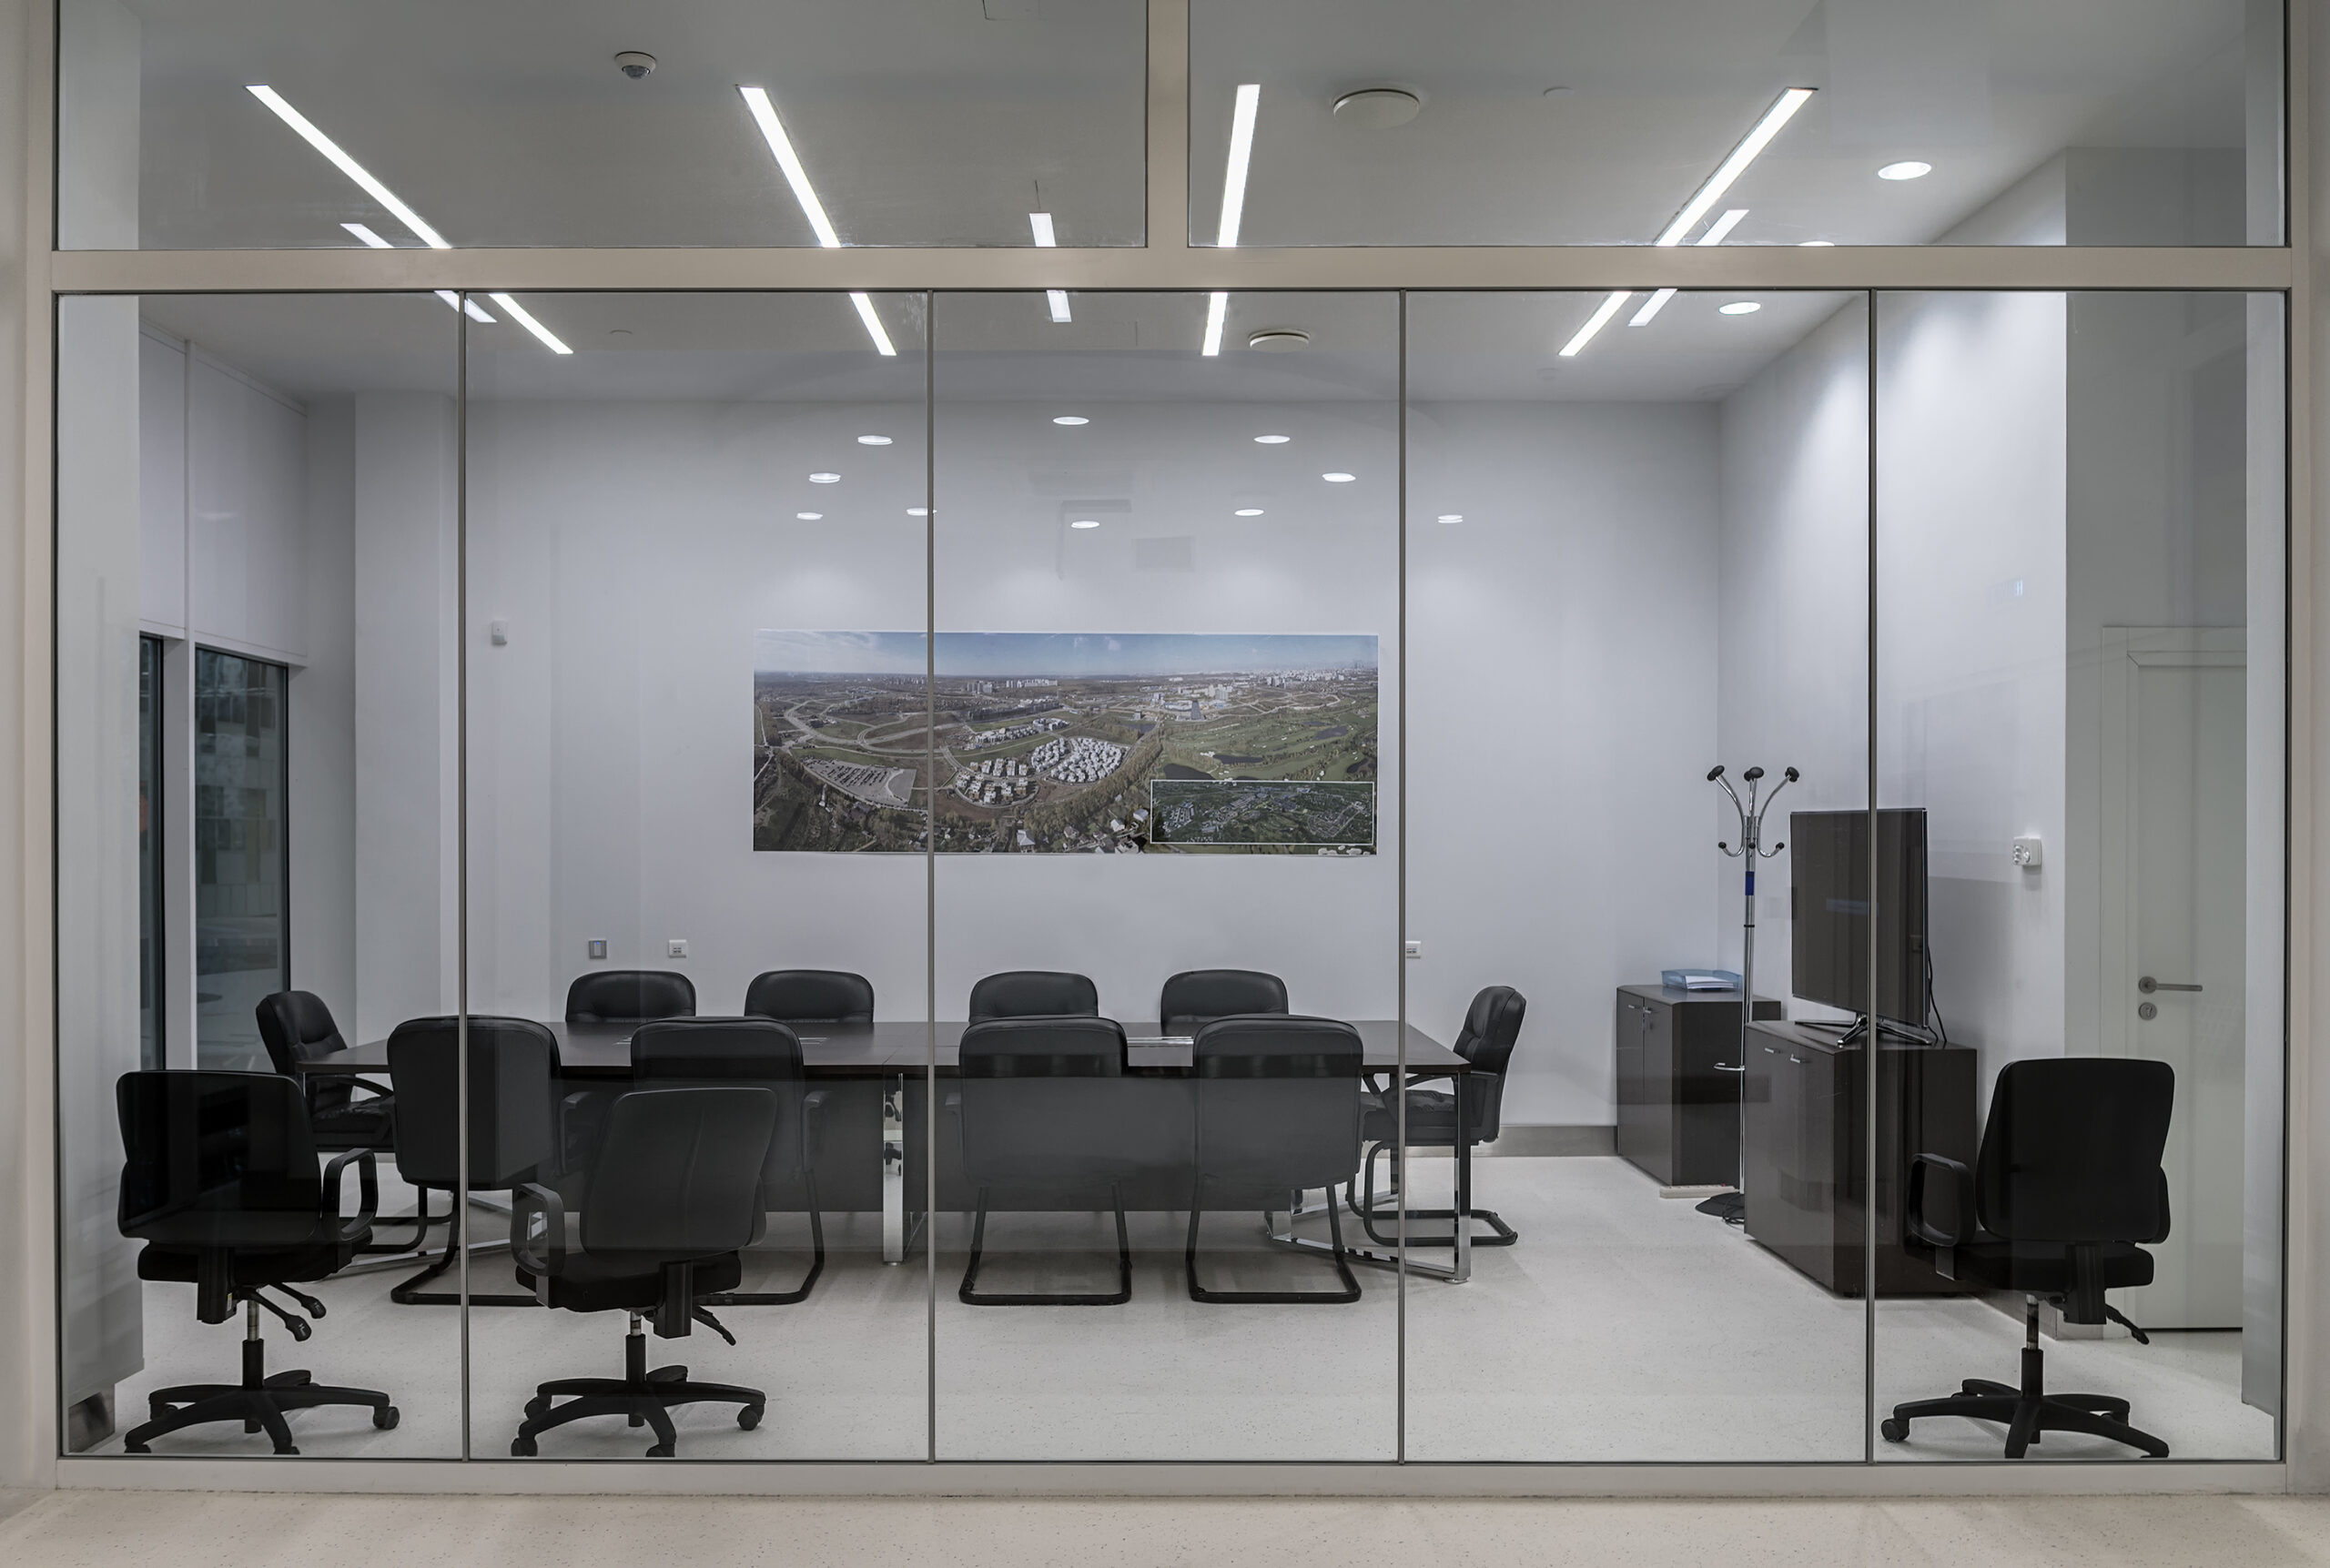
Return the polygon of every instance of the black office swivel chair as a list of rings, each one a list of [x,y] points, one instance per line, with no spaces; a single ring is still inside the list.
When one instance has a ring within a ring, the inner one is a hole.
[[[1348,1182],[1359,1168],[1362,1144],[1362,1041],[1349,1024],[1292,1016],[1234,1017],[1207,1025],[1194,1039],[1195,1169],[1184,1269],[1190,1297],[1204,1303],[1331,1303],[1357,1301],[1362,1292],[1347,1261],[1332,1188]],[[1215,1291],[1200,1286],[1197,1259],[1200,1218],[1211,1191],[1225,1203],[1250,1194],[1258,1209],[1269,1207],[1282,1195],[1326,1187],[1333,1264],[1344,1288],[1339,1291]]]
[[[472,1191],[509,1191],[522,1184],[544,1180],[558,1169],[559,1057],[555,1037],[540,1022],[474,1015],[468,1019],[469,1087],[468,1189]],[[468,1234],[470,1206],[461,1194],[457,1017],[407,1019],[391,1033],[386,1047],[399,1098],[394,1147],[400,1175],[418,1188],[453,1194],[453,1216],[443,1256],[390,1291],[399,1304],[451,1305],[462,1300],[457,1292],[421,1289],[458,1262]],[[532,1296],[474,1292],[467,1299],[476,1306],[532,1306]]]
[[[1116,1305],[1131,1300],[1131,1262],[1120,1181],[1160,1161],[1149,1138],[1127,1114],[1125,1034],[1114,1020],[1075,1017],[990,1019],[969,1027],[960,1039],[959,1108],[963,1168],[977,1190],[977,1209],[968,1260],[957,1298],[968,1305]],[[980,1293],[977,1288],[992,1189],[1108,1191],[1116,1221],[1119,1287],[1114,1293]]]
[[[274,1071],[300,1084],[308,1104],[314,1143],[319,1151],[385,1150],[392,1147],[394,1098],[390,1086],[353,1075],[305,1073],[301,1066],[347,1051],[348,1047],[326,1003],[313,993],[295,990],[271,994],[257,1003],[255,1017]],[[444,1217],[429,1214],[426,1193],[420,1194],[414,1215],[378,1223],[413,1223],[416,1229],[410,1244],[367,1242],[361,1251],[391,1253],[420,1249],[430,1226]],[[365,1098],[355,1098],[357,1087],[368,1091]]]
[[[773,1018],[790,1025],[815,1024],[866,1025],[874,1022],[875,992],[865,977],[850,972],[812,969],[769,970],[755,976],[748,986],[743,1009],[745,1015]]]
[[[1920,1153],[1911,1165],[1907,1216],[1910,1251],[1931,1259],[1940,1274],[2026,1295],[2026,1334],[2020,1388],[1985,1380],[1967,1379],[1957,1395],[1899,1404],[1879,1429],[1888,1442],[1904,1442],[1915,1419],[1949,1414],[2007,1423],[2005,1457],[2018,1459],[2048,1431],[2081,1431],[2112,1439],[2155,1457],[2167,1457],[2169,1445],[2131,1425],[2129,1402],[2112,1395],[2046,1393],[2038,1323],[2041,1300],[2057,1302],[2067,1323],[2122,1322],[2140,1343],[2149,1339],[2104,1299],[2106,1290],[2146,1285],[2153,1280],[2153,1259],[2142,1244],[2165,1240],[2170,1226],[2163,1153],[2173,1111],[2174,1073],[2165,1063],[2119,1057],[2071,1057],[2010,1062],[1997,1077],[1974,1171],[1943,1156]]]
[[[580,975],[570,986],[565,1007],[565,1022],[572,1024],[622,1024],[694,1016],[696,1009],[695,987],[684,975],[665,971],[640,970],[604,970]]]
[[[1488,986],[1475,994],[1453,1049],[1470,1065],[1458,1080],[1464,1096],[1468,1145],[1495,1140],[1501,1131],[1501,1101],[1511,1057],[1526,1009],[1525,997],[1510,986]],[[1353,1206],[1371,1239],[1382,1245],[1397,1245],[1398,1239],[1377,1229],[1382,1222],[1397,1223],[1395,1214],[1377,1208],[1375,1176],[1378,1157],[1390,1154],[1394,1190],[1404,1181],[1399,1138],[1397,1089],[1386,1084],[1366,1096],[1364,1136],[1370,1145],[1365,1155],[1364,1204]],[[1454,1148],[1456,1141],[1456,1099],[1451,1091],[1411,1088],[1407,1094],[1407,1147]],[[1452,1232],[1445,1237],[1407,1234],[1408,1246],[1454,1247],[1454,1210],[1410,1209],[1409,1220],[1450,1220]],[[1470,1215],[1488,1225],[1493,1234],[1474,1240],[1479,1246],[1512,1246],[1518,1235],[1494,1210],[1473,1208]]]
[[[1285,1015],[1288,1011],[1288,993],[1280,977],[1263,972],[1232,969],[1183,971],[1170,977],[1162,987],[1158,1009],[1163,1030],[1170,1035],[1192,1034],[1199,1028],[1220,1018],[1247,1015]]]
[[[800,1040],[790,1027],[765,1017],[733,1019],[694,1018],[662,1020],[641,1025],[630,1039],[633,1082],[644,1087],[760,1087],[776,1096],[776,1117],[764,1169],[763,1224],[769,1201],[779,1189],[797,1183],[805,1192],[814,1261],[795,1289],[783,1291],[732,1291],[709,1299],[712,1305],[781,1305],[805,1300],[826,1267],[826,1249],[814,1169],[826,1096],[807,1090]],[[752,1241],[763,1239],[758,1228]]]
[[[648,1457],[673,1457],[677,1437],[669,1412],[675,1406],[705,1401],[735,1402],[740,1428],[756,1428],[765,1407],[765,1391],[741,1386],[690,1381],[684,1365],[649,1370],[642,1320],[649,1319],[658,1338],[685,1337],[702,1321],[733,1345],[736,1341],[704,1307],[708,1297],[734,1289],[742,1278],[740,1253],[760,1225],[765,1161],[779,1112],[778,1096],[766,1088],[729,1086],[631,1091],[615,1098],[592,1171],[575,1245],[569,1245],[567,1215],[561,1194],[540,1184],[521,1185],[512,1202],[512,1246],[520,1278],[546,1307],[585,1312],[623,1310],[630,1315],[623,1378],[555,1380],[540,1384],[510,1450],[516,1456],[534,1456],[540,1432],[580,1420],[613,1414],[652,1428],[657,1439]]]
[[[280,1318],[301,1342],[312,1332],[306,1320],[260,1293],[275,1289],[315,1319],[325,1316],[324,1304],[293,1287],[326,1278],[347,1265],[368,1238],[377,1205],[376,1156],[370,1148],[341,1151],[319,1178],[308,1105],[297,1081],[278,1075],[209,1071],[140,1071],[118,1079],[116,1100],[126,1157],[120,1185],[117,1224],[124,1236],[145,1242],[137,1265],[141,1280],[196,1283],[198,1318],[206,1324],[228,1321],[238,1300],[247,1312],[240,1383],[173,1386],[149,1395],[149,1420],[124,1435],[127,1452],[147,1453],[152,1439],[187,1427],[231,1421],[268,1433],[277,1454],[296,1454],[286,1412],[330,1405],[370,1406],[376,1429],[396,1427],[400,1412],[382,1391],[315,1384],[305,1370],[267,1373],[259,1313],[262,1308]],[[360,1209],[352,1218],[339,1213],[340,1178],[350,1160],[360,1167]]]
[[[1010,971],[988,976],[975,984],[968,1003],[968,1021],[973,1024],[1001,1018],[1048,1017],[1096,1017],[1099,1013],[1097,988],[1089,978],[1079,974],[1048,971]]]

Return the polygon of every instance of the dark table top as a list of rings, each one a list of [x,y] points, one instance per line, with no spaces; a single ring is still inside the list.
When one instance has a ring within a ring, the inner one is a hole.
[[[941,1077],[956,1072],[958,1038],[967,1025],[960,1021],[798,1026],[807,1074],[819,1077],[873,1077],[917,1072],[934,1058]],[[631,1024],[577,1024],[545,1022],[560,1047],[561,1073],[570,1077],[629,1077]],[[1167,1037],[1157,1021],[1124,1021],[1130,1067],[1137,1071],[1167,1073],[1189,1069],[1192,1054],[1187,1037]],[[1351,1020],[1363,1043],[1365,1071],[1391,1072],[1398,1069],[1400,1026],[1396,1020]],[[1410,1073],[1453,1075],[1466,1070],[1465,1060],[1411,1024],[1405,1029]],[[308,1073],[386,1073],[386,1040],[377,1038],[302,1066]]]

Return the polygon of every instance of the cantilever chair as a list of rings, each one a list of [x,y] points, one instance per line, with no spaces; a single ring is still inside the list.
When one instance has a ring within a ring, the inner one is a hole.
[[[325,1152],[356,1149],[389,1150],[392,1146],[395,1100],[390,1086],[350,1074],[309,1074],[302,1067],[349,1049],[326,1003],[312,992],[290,990],[269,995],[256,1004],[256,1020],[274,1071],[300,1084],[309,1107],[315,1148]],[[380,1223],[411,1223],[416,1227],[411,1243],[367,1242],[360,1249],[370,1254],[417,1250],[424,1244],[428,1228],[443,1217],[430,1214],[425,1192],[419,1195],[413,1216],[381,1219]],[[355,1098],[358,1087],[367,1091],[365,1098]]]
[[[797,1185],[805,1192],[813,1247],[813,1262],[796,1288],[781,1291],[730,1291],[708,1299],[713,1305],[785,1305],[805,1300],[826,1267],[826,1248],[815,1173],[826,1098],[823,1092],[807,1090],[800,1040],[789,1026],[765,1017],[731,1019],[691,1018],[662,1020],[641,1025],[630,1039],[633,1081],[645,1087],[756,1086],[775,1094],[777,1110],[764,1168],[763,1215],[780,1190]],[[752,1240],[764,1239],[757,1228]]]
[[[871,984],[861,976],[850,972],[813,969],[770,970],[755,976],[748,986],[743,1009],[744,1015],[772,1018],[789,1025],[866,1025],[874,1021],[875,994]]]
[[[689,1380],[685,1366],[648,1369],[643,1320],[662,1338],[686,1337],[698,1321],[735,1344],[704,1303],[742,1282],[741,1252],[760,1225],[765,1162],[779,1113],[778,1096],[765,1087],[731,1086],[636,1090],[618,1096],[611,1108],[572,1244],[562,1195],[540,1184],[521,1184],[513,1197],[511,1237],[519,1278],[545,1307],[582,1312],[621,1310],[629,1314],[623,1378],[555,1380],[540,1384],[510,1449],[513,1456],[533,1456],[540,1432],[591,1417],[616,1414],[654,1431],[648,1457],[673,1457],[677,1446],[671,1410],[697,1401],[734,1403],[740,1428],[755,1429],[766,1406],[764,1390]]]
[[[1194,1034],[1199,1027],[1224,1017],[1249,1015],[1284,1015],[1289,1011],[1287,988],[1280,977],[1264,972],[1233,969],[1184,971],[1170,977],[1161,988],[1158,1016],[1167,1035]]]
[[[468,1021],[468,1190],[509,1191],[522,1184],[547,1179],[559,1168],[559,1055],[555,1038],[543,1025],[526,1019],[472,1015]],[[463,1300],[456,1291],[424,1291],[426,1283],[451,1268],[467,1244],[469,1204],[461,1191],[461,1078],[458,1067],[459,1018],[443,1017],[407,1020],[393,1030],[387,1044],[391,1077],[400,1092],[395,1148],[400,1175],[421,1190],[442,1189],[454,1197],[444,1254],[390,1291],[390,1300],[406,1305],[454,1305]],[[532,1296],[471,1293],[467,1299],[472,1306],[532,1306]]]
[[[1950,1414],[2006,1423],[2005,1458],[2019,1459],[2049,1431],[2097,1434],[2164,1459],[2168,1444],[2132,1426],[2127,1400],[2101,1394],[2050,1394],[2045,1391],[2038,1319],[2042,1300],[2058,1303],[2067,1323],[2122,1322],[2139,1343],[2150,1342],[2142,1330],[2105,1301],[2105,1291],[2149,1284],[2154,1261],[2143,1244],[2165,1240],[2170,1226],[2166,1177],[2162,1163],[2173,1112],[2174,1072],[2166,1063],[2122,1057],[2068,1057],[2011,1062],[1998,1075],[1974,1170],[1941,1156],[1920,1152],[1911,1165],[1907,1216],[1910,1251],[1930,1259],[1942,1275],[2026,1296],[2026,1331],[2019,1387],[1980,1379],[1965,1380],[1959,1394],[1899,1404],[1879,1427],[1888,1442],[1905,1442],[1914,1420]]]
[[[323,1318],[324,1303],[294,1287],[328,1277],[347,1265],[368,1239],[377,1206],[376,1157],[370,1148],[342,1150],[319,1178],[308,1104],[296,1080],[271,1074],[157,1070],[128,1073],[116,1081],[116,1106],[126,1157],[119,1190],[118,1226],[123,1236],[146,1242],[137,1260],[139,1279],[195,1283],[198,1320],[225,1323],[239,1300],[247,1315],[240,1382],[167,1387],[149,1395],[149,1420],[124,1435],[126,1452],[146,1454],[153,1439],[188,1427],[231,1421],[268,1435],[277,1454],[297,1454],[286,1414],[321,1406],[369,1406],[375,1429],[396,1427],[400,1412],[383,1391],[316,1384],[308,1371],[266,1371],[260,1310],[271,1311],[302,1342],[312,1333],[306,1317]],[[360,1168],[360,1208],[354,1216],[342,1216],[339,1197],[343,1172],[351,1161]],[[263,1295],[271,1289],[289,1299],[298,1312]]]
[[[1526,1000],[1514,988],[1498,986],[1483,988],[1473,1000],[1453,1050],[1469,1064],[1458,1081],[1464,1098],[1466,1142],[1471,1148],[1497,1138],[1501,1129],[1501,1101],[1510,1060],[1525,1013]],[[1364,1136],[1367,1141],[1363,1202],[1352,1205],[1370,1238],[1381,1245],[1397,1245],[1397,1238],[1378,1229],[1382,1222],[1396,1223],[1396,1214],[1378,1208],[1374,1177],[1378,1158],[1390,1154],[1393,1192],[1404,1191],[1396,1087],[1384,1085],[1366,1096]],[[1406,1091],[1406,1145],[1411,1148],[1455,1148],[1457,1130],[1455,1092],[1410,1087]],[[1454,1247],[1455,1210],[1409,1209],[1408,1219],[1451,1222],[1447,1236],[1406,1236],[1410,1247]],[[1518,1240],[1517,1233],[1493,1210],[1470,1207],[1469,1216],[1488,1225],[1493,1234],[1474,1238],[1474,1246],[1509,1246]]]
[[[993,1019],[968,1027],[960,1043],[959,1108],[963,1168],[977,1190],[977,1209],[967,1264],[957,1297],[967,1305],[1116,1305],[1130,1300],[1132,1270],[1120,1182],[1159,1161],[1144,1155],[1141,1130],[1129,1123],[1124,1076],[1127,1045],[1121,1027],[1114,1020],[1075,1017]],[[1114,1215],[1118,1252],[1118,1289],[1112,1293],[981,1293],[977,1287],[992,1193],[995,1189],[1107,1190]]]
[[[1195,1105],[1194,1177],[1185,1253],[1185,1277],[1191,1299],[1209,1303],[1345,1303],[1359,1300],[1362,1290],[1349,1265],[1332,1189],[1352,1179],[1361,1158],[1363,1043],[1350,1024],[1292,1016],[1231,1017],[1205,1026],[1193,1041]],[[1281,1197],[1325,1187],[1332,1262],[1343,1288],[1339,1291],[1221,1291],[1199,1283],[1198,1255],[1200,1218],[1211,1196],[1218,1208],[1242,1204],[1267,1209]]]
[[[1000,1018],[1047,1017],[1096,1017],[1099,1014],[1097,988],[1089,978],[1079,974],[1048,971],[1011,971],[987,976],[973,986],[968,1004],[968,1021],[973,1024]]]
[[[580,975],[570,986],[565,1007],[565,1021],[571,1024],[621,1024],[694,1016],[697,1002],[692,980],[675,972],[646,970],[604,970]]]

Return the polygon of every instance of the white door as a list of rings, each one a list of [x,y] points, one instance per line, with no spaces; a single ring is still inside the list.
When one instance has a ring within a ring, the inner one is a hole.
[[[2154,1248],[2155,1283],[2119,1294],[2117,1305],[2146,1329],[2239,1329],[2242,1321],[2245,814],[2245,656],[2238,630],[2125,632],[2114,697],[2106,700],[2105,750],[2107,814],[2105,854],[2120,862],[2105,881],[2114,910],[2102,966],[2104,1049],[2165,1062],[2176,1072],[2175,1106],[2165,1158],[2172,1221],[2170,1239]]]

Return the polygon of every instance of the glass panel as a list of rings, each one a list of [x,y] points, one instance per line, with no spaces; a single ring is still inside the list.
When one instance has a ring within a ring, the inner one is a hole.
[[[2256,0],[2183,0],[2101,9],[2072,0],[2000,6],[1970,0],[1663,0],[1629,5],[1472,3],[1455,12],[1386,0],[1191,0],[1191,241],[1215,244],[1243,87],[1257,88],[1242,224],[1233,242],[1259,246],[1703,243],[1737,209],[1717,238],[1734,244],[2244,245],[2282,243],[2283,6]]]
[[[518,1203],[528,1231],[518,1276],[501,1257],[474,1269],[471,1452],[636,1460],[663,1434],[603,1413],[582,1420],[555,1384],[684,1363],[700,1386],[670,1412],[678,1455],[701,1460],[927,1458],[928,1262],[907,1239],[903,1103],[927,1071],[927,875],[900,723],[924,702],[919,654],[870,681],[856,659],[804,660],[800,649],[856,650],[868,633],[918,642],[927,617],[924,302],[920,296],[575,294],[537,299],[538,319],[574,350],[560,355],[504,321],[471,327],[467,441],[470,1051],[522,1063],[528,1038],[557,1049],[473,1137],[487,1163],[480,1204]],[[692,1300],[736,1336],[734,1347],[683,1309]],[[869,321],[896,352],[869,348]]]
[[[900,723],[897,767],[920,765],[937,787],[935,1211],[937,1286],[935,1451],[941,1459],[1390,1459],[1396,1452],[1397,1276],[1325,1254],[1354,1222],[1322,1207],[1358,1169],[1368,1098],[1398,1067],[1395,792],[1384,772],[1398,707],[1380,679],[1397,636],[1397,311],[1388,295],[991,295],[937,299],[936,666],[931,723]]]
[[[276,0],[61,0],[58,240],[63,248],[303,248],[357,246],[715,247],[1140,245],[1144,232],[1145,7],[1138,1],[868,0],[751,7],[684,0],[644,13],[603,0],[562,7],[552,19],[527,7],[414,0],[390,7]]]
[[[2021,1389],[2051,1394],[2031,1458],[2272,1459],[2281,1383],[2284,593],[2284,312],[2280,296],[2225,294],[1962,294],[1884,295],[1879,326],[1879,798],[1924,835],[1927,1004],[1900,1010],[1903,1029],[1938,1042],[1899,1053],[1928,1071],[1925,1100],[1879,1108],[1880,1179],[1896,1184],[1879,1247],[1953,1275],[1880,1303],[1877,1384],[1881,1459],[1989,1460],[2022,1454]]]
[[[234,1070],[257,1070],[266,1060],[254,1010],[261,998],[288,987],[287,873],[285,835],[289,756],[284,730],[288,671],[279,665],[199,648],[195,654],[195,801],[196,974],[198,1010],[197,1066]]]
[[[1410,1244],[1414,1265],[1464,1266],[1448,1213],[1457,1145],[1469,1148],[1471,1283],[1461,1291],[1418,1274],[1407,1294],[1406,1454],[1411,1460],[1566,1462],[1856,1461],[1862,1455],[1864,1363],[1851,1053],[1838,1043],[1854,1002],[1844,984],[1814,980],[1788,916],[1805,876],[1791,814],[1855,812],[1866,804],[1866,309],[1861,294],[1633,295],[1497,293],[1411,296],[1408,308],[1408,1010],[1417,1027],[1461,1044],[1472,1065],[1461,1101],[1444,1080],[1409,1093]],[[1761,809],[1751,982],[1760,1018],[1742,1035],[1747,923],[1734,790]]]
[[[140,636],[139,646],[138,694],[138,787],[137,850],[139,889],[139,1002],[140,1067],[151,1069],[166,1067],[163,1025],[163,934],[160,926],[161,855],[159,769],[163,739],[161,693],[163,645],[159,638]]]
[[[404,1144],[427,1124],[417,1104],[386,1105],[384,1038],[400,1018],[453,1010],[454,807],[450,764],[456,313],[427,295],[65,298],[58,307],[57,500],[59,1076],[66,1440],[69,1452],[208,1456],[457,1456],[461,1451],[457,1310],[400,1303],[390,1292],[411,1272],[417,1175]],[[211,1392],[297,1367],[329,1400],[279,1393],[283,1431],[246,1431],[243,1406],[200,1402]],[[312,1251],[283,1252],[284,1208],[333,1229],[368,1211],[372,1222]],[[313,1316],[312,1335],[293,1355],[286,1321]]]

